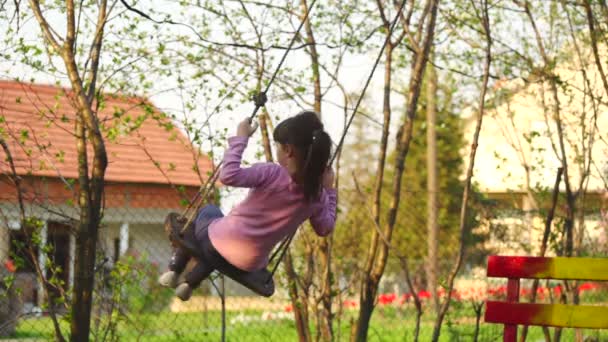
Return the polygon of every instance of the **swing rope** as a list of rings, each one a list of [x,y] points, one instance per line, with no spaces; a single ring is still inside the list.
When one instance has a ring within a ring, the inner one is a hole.
[[[389,31],[374,64],[356,104],[346,126],[334,153],[329,163],[330,168],[332,166],[344,143],[348,130],[352,123],[364,96],[382,56],[385,49],[392,36],[395,27],[407,1],[408,0],[403,0],[398,11],[393,20]],[[280,255],[273,267],[272,271],[268,278],[267,283],[271,281],[278,267],[290,245],[290,244],[298,229],[297,229],[283,240],[277,249],[273,253],[268,263],[272,263],[276,256],[280,253]]]
[[[287,48],[282,57],[264,91],[253,96],[255,107],[249,118],[250,120],[254,119],[259,109],[264,106],[267,100],[267,94],[270,88],[277,76],[288,54],[291,50],[300,33],[301,30],[317,0],[313,0],[307,10],[304,17],[301,21]],[[197,212],[205,201],[219,176],[219,171],[224,162],[222,160],[214,170],[203,186],[202,186],[188,206],[181,215],[188,219],[181,230],[182,234],[193,221]]]
[[[403,0],[392,22],[388,33],[370,72],[360,95],[337,146],[329,162],[329,166],[332,166],[344,143],[347,134],[365,94],[386,47],[391,38],[397,23],[407,1]],[[224,161],[219,163],[205,183],[199,190],[182,215],[182,217],[187,217],[187,221],[182,229],[183,233],[193,221],[196,213],[210,193],[219,176],[219,171]],[[253,99],[255,104],[255,108],[250,116],[250,120],[254,119],[259,109],[265,105],[267,99],[266,95],[278,74],[286,58],[298,36],[309,14],[317,0],[313,0],[291,41],[288,47],[282,57],[264,91],[255,95]],[[298,229],[296,229],[282,241],[272,254],[268,264],[271,264],[276,260],[265,284],[270,283],[291,243]],[[191,209],[196,208],[196,210]]]

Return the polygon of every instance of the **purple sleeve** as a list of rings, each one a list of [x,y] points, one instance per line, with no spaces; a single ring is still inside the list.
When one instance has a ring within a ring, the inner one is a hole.
[[[335,189],[324,189],[318,206],[313,214],[310,218],[310,222],[316,233],[320,236],[324,236],[329,235],[333,231],[335,226],[337,213],[336,209],[337,203],[337,194]]]
[[[241,163],[242,155],[248,143],[248,137],[240,137],[236,136],[228,139],[228,147],[223,158],[223,164],[220,171],[219,180],[225,185],[237,187],[252,188],[268,185],[276,176],[277,165],[272,163],[259,163],[247,168],[242,168]]]

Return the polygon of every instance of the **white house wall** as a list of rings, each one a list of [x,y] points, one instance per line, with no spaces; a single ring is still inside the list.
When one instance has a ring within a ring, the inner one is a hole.
[[[549,188],[553,186],[557,169],[561,164],[552,145],[559,148],[555,123],[551,118],[551,113],[547,113],[549,120],[549,126],[542,108],[541,86],[537,84],[526,86],[514,83],[503,87],[517,92],[510,99],[505,95],[496,99],[499,104],[495,110],[489,110],[485,115],[479,141],[474,171],[474,179],[484,192],[526,191],[526,174],[523,164],[523,159],[531,168],[530,187],[538,185]],[[566,153],[568,157],[570,178],[575,191],[581,177],[575,151],[582,149],[581,128],[577,121],[582,112],[586,112],[588,124],[594,113],[588,104],[583,109],[581,92],[574,90],[569,94],[560,93],[561,113],[565,131],[568,138],[566,142]],[[600,105],[597,119],[598,135],[592,148],[592,157],[597,167],[592,167],[588,187],[589,191],[605,190],[605,184],[602,178],[603,172],[608,173],[608,145],[598,137],[608,138],[605,127],[608,127],[608,108]],[[474,112],[470,111],[465,117],[465,139],[471,141],[475,127]],[[579,75],[567,70],[562,70],[564,79],[571,82],[581,82]],[[532,136],[534,131],[540,134],[527,142],[524,136]],[[550,97],[549,90],[545,88],[546,98]]]

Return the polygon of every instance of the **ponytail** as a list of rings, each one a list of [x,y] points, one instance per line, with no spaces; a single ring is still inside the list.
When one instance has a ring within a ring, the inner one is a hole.
[[[322,177],[328,165],[331,144],[331,140],[328,134],[321,128],[312,132],[312,141],[309,147],[304,165],[304,190],[305,196],[309,201],[317,198],[321,192],[322,182]]]

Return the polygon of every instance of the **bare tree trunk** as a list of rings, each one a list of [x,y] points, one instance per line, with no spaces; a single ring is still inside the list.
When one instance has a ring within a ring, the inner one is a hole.
[[[331,249],[332,245],[331,237],[325,238],[318,238],[320,241],[319,251],[320,263],[320,269],[322,273],[321,282],[321,301],[322,307],[320,313],[321,316],[319,320],[320,326],[316,327],[321,333],[323,341],[333,341],[333,319],[332,306],[333,298],[331,284],[332,273],[331,268]]]
[[[573,253],[574,245],[574,226],[576,206],[576,199],[577,195],[572,191],[570,180],[568,164],[568,157],[566,153],[565,140],[559,96],[558,86],[552,59],[548,56],[539,30],[532,14],[529,1],[527,0],[524,3],[519,5],[523,8],[534,30],[539,52],[543,60],[546,69],[544,77],[549,84],[553,100],[552,107],[552,115],[557,127],[557,135],[559,146],[553,150],[560,161],[564,176],[564,183],[566,191],[566,215],[564,219],[564,228],[563,255],[570,257]],[[561,328],[555,328],[554,340],[558,342],[561,338]],[[575,290],[567,286],[566,289],[573,296]],[[567,301],[566,295],[562,295],[562,301]],[[600,64],[600,72],[602,70]]]
[[[591,46],[593,53],[595,63],[601,78],[604,89],[608,96],[608,81],[605,74],[604,69],[601,62],[601,58],[599,53],[598,48],[597,38],[601,31],[597,31],[595,27],[595,20],[591,6],[591,0],[583,0],[583,4],[585,9],[589,31]],[[605,6],[605,2],[603,5]]]
[[[438,191],[439,193],[437,162],[436,119],[436,114],[437,76],[432,65],[428,68],[427,113],[427,173],[427,189],[428,193],[427,208],[427,222],[428,234],[427,239],[428,247],[427,274],[428,286],[433,298],[434,309],[437,313],[439,310],[439,300],[437,292],[438,266],[438,257],[437,253],[438,249],[439,230],[438,223]]]
[[[262,142],[265,158],[268,163],[273,161],[272,149],[270,141],[269,127],[270,117],[267,110],[265,106],[261,109],[261,112],[258,116],[258,120],[260,127],[262,139]],[[265,66],[264,62],[264,58],[262,56],[262,61],[258,63],[258,78],[256,87],[256,91],[259,93],[262,88],[262,78],[264,74]]]
[[[95,245],[88,244],[97,238],[88,239],[89,222],[91,222],[91,201],[89,193],[88,164],[87,151],[86,147],[87,143],[82,114],[79,113],[77,118],[76,129],[78,161],[79,181],[79,204],[81,209],[80,216],[80,221],[76,229],[76,253],[74,263],[74,274],[80,276],[75,276],[74,283],[72,305],[72,312],[77,315],[73,316],[71,323],[71,339],[75,341],[84,341],[88,338],[89,332],[89,328],[87,322],[90,321],[90,309],[87,313],[87,303],[91,293],[85,293],[89,283],[92,283],[92,274],[88,277],[81,277],[88,273],[90,260],[89,254],[95,251]]]
[[[481,18],[482,26],[486,41],[484,65],[484,71],[481,91],[479,99],[479,108],[476,126],[471,148],[469,159],[469,163],[465,180],[465,184],[461,208],[459,230],[460,230],[459,245],[459,252],[454,266],[448,277],[448,283],[446,291],[446,297],[437,315],[433,331],[432,341],[438,341],[440,334],[443,320],[449,308],[455,279],[461,267],[465,254],[465,241],[468,233],[466,223],[468,208],[468,202],[475,159],[476,152],[485,109],[485,102],[492,58],[491,49],[492,43],[487,0],[482,0]]]
[[[296,328],[300,342],[307,342],[311,341],[309,328],[308,307],[306,298],[302,299],[299,292],[297,283],[298,277],[295,270],[291,254],[288,250],[284,257],[283,266],[286,272],[287,282],[287,288],[294,314]],[[270,123],[270,119],[264,107],[261,114],[258,118],[260,123],[264,153],[267,162],[274,162],[270,142],[270,134],[268,128],[268,123]],[[257,92],[261,91],[261,79],[264,73],[264,61],[258,64],[258,77]],[[281,260],[276,261],[281,263]]]
[[[566,192],[566,215],[564,221],[565,243],[563,247],[565,256],[572,256],[573,252],[573,244],[574,240],[573,231],[574,226],[576,198],[571,189],[567,156],[565,148],[563,125],[561,117],[561,111],[557,81],[553,68],[550,68],[552,61],[547,54],[539,31],[536,24],[530,8],[530,3],[526,0],[522,6],[529,19],[534,30],[540,54],[543,60],[545,67],[549,68],[544,76],[548,81],[553,100],[552,107],[552,115],[557,127],[559,148],[555,152],[561,162],[564,176],[564,181]],[[562,328],[555,328],[554,337],[554,341],[559,341],[561,337]],[[562,300],[566,300],[566,296],[562,296]]]
[[[83,84],[77,72],[73,51],[64,55],[66,62],[69,76],[78,101],[80,111],[79,116],[81,121],[78,125],[85,126],[93,148],[93,158],[91,178],[89,180],[87,161],[85,127],[80,127],[78,135],[77,147],[79,158],[79,177],[80,193],[79,197],[80,215],[80,221],[76,234],[76,243],[75,274],[72,303],[71,341],[84,341],[88,340],[90,328],[90,318],[93,293],[94,273],[99,224],[101,220],[102,199],[104,188],[104,178],[107,165],[107,157],[105,147],[96,116],[92,110],[92,105],[87,99],[84,93]]]
[[[426,4],[430,15],[427,19],[424,39],[415,56],[408,88],[406,114],[406,118],[400,129],[398,136],[397,153],[395,164],[395,173],[393,178],[392,201],[387,214],[387,220],[383,235],[390,244],[400,200],[401,184],[405,161],[412,138],[412,132],[422,80],[434,34],[437,12],[438,0],[428,0]],[[368,261],[368,275],[362,284],[359,315],[354,340],[359,341],[366,341],[370,322],[379,283],[385,268],[389,247],[385,244],[377,247],[377,253],[370,253]],[[377,239],[377,233],[373,235]]]
[[[76,35],[79,29],[76,25],[74,0],[66,0],[66,12],[67,25],[64,42],[60,45],[55,34],[43,14],[38,0],[29,0],[30,5],[46,41],[63,59],[75,99],[77,114],[75,129],[78,166],[80,221],[76,230],[76,255],[74,269],[74,287],[72,291],[71,333],[70,340],[75,341],[87,341],[89,338],[97,240],[97,235],[101,218],[101,211],[104,188],[104,180],[107,163],[106,151],[96,114],[93,109],[93,101],[95,97],[97,75],[105,25],[107,18],[107,0],[98,1],[99,11],[89,57],[91,64],[86,81],[86,87],[76,64]],[[90,175],[87,154],[87,142],[91,143],[93,154]]]
[[[262,142],[264,150],[265,157],[267,161],[272,161],[273,159],[272,151],[271,146],[269,135],[269,125],[270,117],[266,108],[263,108],[262,111],[258,117],[260,128],[262,135]]]
[[[377,163],[373,207],[373,219],[376,225],[380,225],[381,200],[381,196],[389,131],[391,111],[390,108],[390,86],[391,78],[392,44],[389,42],[386,47],[385,60],[385,69],[383,107],[384,118],[383,125],[383,130],[380,143],[380,155]],[[379,233],[373,232],[368,253],[364,273],[370,277],[364,277],[360,297],[360,305],[359,318],[357,322],[355,335],[352,337],[359,341],[363,341],[366,339],[375,299],[375,295],[377,285],[380,279],[372,279],[371,277],[379,246]]]
[[[265,106],[261,108],[262,112],[258,115],[258,119],[262,135],[262,143],[266,160],[268,163],[273,161],[272,149],[269,136],[268,124],[271,120],[266,107]],[[256,52],[256,67],[257,77],[256,92],[259,93],[262,91],[262,80],[266,69],[265,58],[265,51]],[[256,34],[259,46],[263,46],[261,34],[257,28],[255,23],[249,14],[243,2],[240,2],[243,9],[250,23]]]
[[[285,255],[284,265],[287,275],[288,282],[287,286],[294,313],[296,329],[297,330],[300,342],[310,342],[311,340],[309,328],[309,322],[307,304],[301,301],[298,291],[298,287],[296,283],[297,274],[296,276],[293,265],[293,261],[289,250]]]
[[[564,228],[566,236],[565,243],[565,256],[572,256],[573,246],[573,233],[574,217],[576,197],[573,193],[570,185],[570,181],[567,156],[565,148],[563,125],[561,117],[561,112],[558,88],[556,76],[553,69],[549,69],[544,76],[548,79],[553,99],[552,113],[557,127],[559,147],[559,151],[555,151],[562,165],[564,176],[564,182],[566,190],[566,215],[564,224]],[[551,58],[547,55],[541,35],[530,9],[530,2],[526,0],[522,6],[534,30],[540,54],[547,69],[553,64]]]
[[[325,342],[333,340],[333,331],[332,327],[333,323],[332,304],[333,300],[331,284],[331,237],[328,238],[316,238],[318,241],[318,256],[320,264],[321,276],[321,289],[320,298],[321,308],[319,312],[317,331]],[[311,60],[312,77],[314,92],[314,111],[322,116],[322,104],[321,83],[319,63],[319,57],[312,27],[308,13],[308,5],[306,0],[301,0],[300,4],[302,12],[301,15],[303,21],[305,18],[306,42],[308,46],[307,50]]]
[[[387,248],[391,249],[398,259],[404,272],[406,283],[413,298],[416,310],[416,318],[414,334],[414,341],[418,341],[419,335],[422,312],[422,305],[416,289],[412,281],[409,269],[408,258],[397,249],[394,248],[390,243],[382,234],[381,227],[373,221],[373,211],[366,206],[367,208],[375,228],[378,233],[379,237]],[[360,188],[355,175],[353,173],[353,178],[355,185],[355,187],[364,205],[366,201],[364,195]]]
[[[307,50],[311,58],[312,66],[312,71],[314,91],[314,109],[317,113],[321,114],[321,102],[322,98],[321,89],[320,79],[319,60],[319,56],[317,50],[316,43],[310,21],[310,16],[308,16],[308,5],[306,0],[301,0],[300,4],[302,9],[302,13],[301,16],[302,20],[306,18],[305,24],[306,36],[306,43],[309,45]]]
[[[372,212],[374,223],[379,226],[380,222],[381,202],[381,196],[390,124],[391,115],[390,98],[392,57],[393,47],[389,35],[385,50],[385,68],[384,81],[383,104],[383,120],[382,133],[380,143],[380,153],[377,164]],[[365,275],[362,280],[362,285],[360,295],[359,317],[355,326],[355,331],[351,338],[357,341],[362,341],[366,340],[375,299],[375,287],[374,283],[378,283],[380,279],[371,279],[374,261],[377,257],[377,253],[380,238],[379,233],[374,231],[372,237],[368,251],[364,271]],[[378,5],[381,16],[383,20],[383,26],[388,36],[390,32],[390,22],[384,17],[384,9],[378,0]]]
[[[478,340],[480,324],[480,320],[482,313],[483,308],[484,306],[484,302],[477,302],[473,301],[472,305],[474,310],[475,316],[475,327],[473,339],[474,342],[477,342]]]
[[[559,185],[561,181],[563,170],[562,168],[559,168],[557,172],[556,180],[554,185],[552,197],[552,205],[547,215],[539,255],[540,257],[544,257],[546,252],[548,241],[549,236],[551,231],[551,227],[555,211],[557,204],[559,193]],[[531,291],[531,295],[530,302],[534,304],[536,297],[536,293],[538,288],[539,282],[537,278],[533,283]],[[520,338],[520,342],[524,342],[526,339],[528,330],[528,326],[524,326],[521,333]],[[546,337],[548,333],[548,328],[544,327],[543,328]]]
[[[74,1],[70,0],[66,1],[66,9],[67,27],[64,43],[60,45],[44,16],[37,0],[30,0],[30,5],[38,22],[45,39],[62,58],[71,84],[77,108],[76,130],[78,159],[80,221],[76,230],[76,255],[74,268],[75,275],[72,299],[71,341],[87,341],[89,337],[96,251],[99,223],[100,223],[105,171],[107,164],[107,157],[103,138],[96,115],[93,109],[93,102],[104,29],[106,21],[107,0],[100,1],[95,33],[90,54],[91,66],[87,79],[87,89],[76,64],[76,34],[78,30],[76,23]],[[87,154],[87,142],[91,142],[93,154],[92,163],[92,170],[90,175]]]
[[[408,264],[408,260],[404,258],[400,258],[401,264],[402,264],[402,268],[405,272],[406,282],[410,290],[410,293],[413,299],[416,310],[416,317],[415,324],[414,337],[413,341],[417,342],[419,338],[421,319],[423,313],[422,304],[420,299],[417,293],[417,290],[412,282]]]

